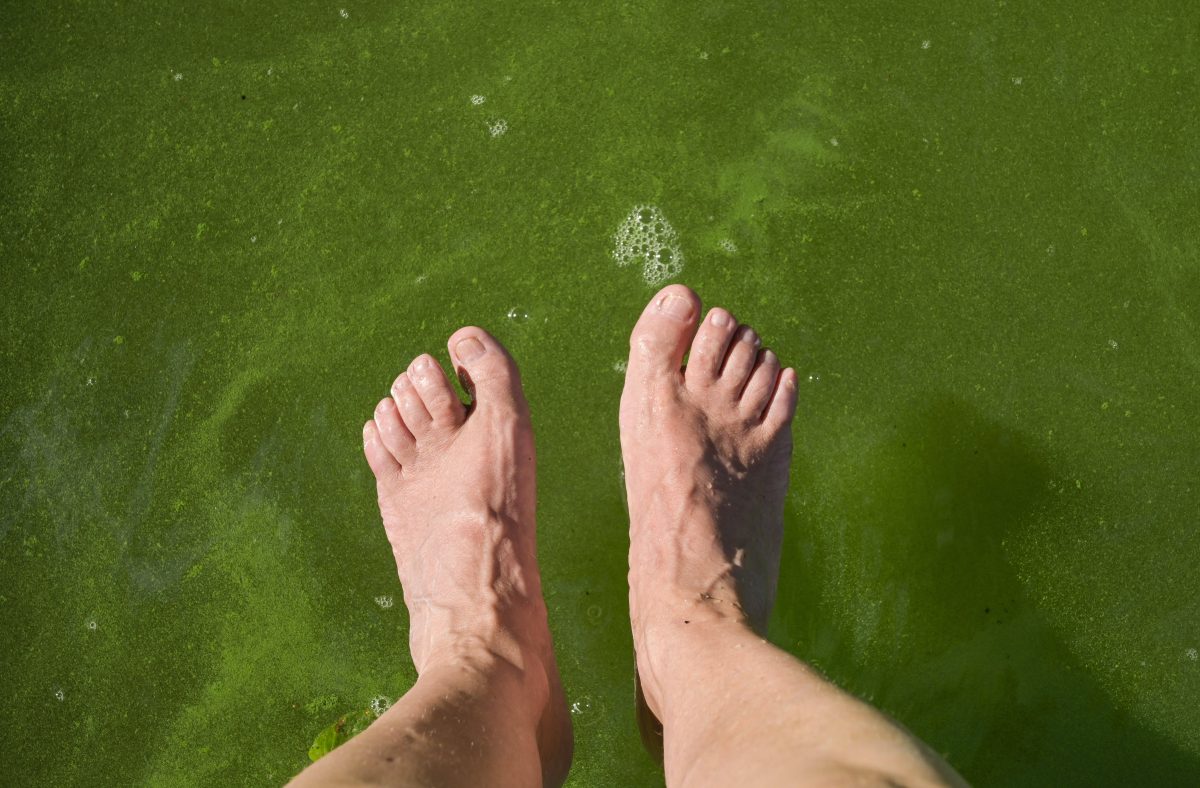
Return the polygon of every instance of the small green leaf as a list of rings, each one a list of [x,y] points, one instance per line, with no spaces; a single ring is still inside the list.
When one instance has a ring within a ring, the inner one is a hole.
[[[317,734],[308,752],[309,759],[314,762],[334,749],[341,743],[340,739],[341,729],[345,722],[345,718],[343,717]]]
[[[370,708],[362,711],[343,715],[335,722],[318,733],[308,751],[308,755],[311,761],[315,761],[363,731],[378,717]],[[325,701],[337,701],[331,696],[312,702],[320,706]]]

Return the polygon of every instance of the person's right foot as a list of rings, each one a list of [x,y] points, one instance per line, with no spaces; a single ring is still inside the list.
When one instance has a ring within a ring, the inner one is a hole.
[[[783,368],[750,327],[740,325],[728,311],[715,307],[696,330],[702,304],[696,293],[681,285],[669,285],[649,302],[631,335],[631,350],[620,408],[620,432],[630,517],[629,583],[632,626],[641,686],[651,710],[662,719],[657,662],[681,627],[722,619],[763,631],[775,595],[783,528],[783,511],[792,447],[790,427],[796,404],[796,373]],[[680,367],[690,346],[687,370]]]

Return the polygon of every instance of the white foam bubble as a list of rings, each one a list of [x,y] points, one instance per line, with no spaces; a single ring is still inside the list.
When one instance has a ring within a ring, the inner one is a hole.
[[[1187,658],[1192,661],[1196,661],[1200,660],[1200,652],[1195,648],[1188,648],[1185,653]]]
[[[343,19],[349,19],[349,12],[344,8],[339,9],[339,16]]]
[[[61,702],[65,700],[65,695],[64,691],[60,688],[59,688],[54,691],[54,696],[57,700]]]
[[[96,631],[98,628],[98,622],[94,619],[90,619],[85,624],[86,628],[91,631]]]
[[[649,205],[637,205],[632,210],[615,233],[613,256],[618,266],[625,267],[639,262],[642,266],[643,277],[648,284],[654,285],[678,275],[684,268],[684,258],[676,232],[659,208]]]
[[[378,695],[371,699],[369,706],[372,713],[377,717],[381,716],[384,713],[392,706],[393,701],[385,695]]]
[[[513,307],[506,313],[506,317],[513,322],[522,323],[528,321],[530,316],[527,310],[520,307]]]
[[[482,104],[486,101],[486,97],[482,95],[476,94],[470,97],[471,104],[478,106]]]
[[[491,136],[496,137],[500,136],[506,133],[508,129],[508,124],[503,118],[488,124],[488,129]]]
[[[394,598],[390,595],[381,595],[374,598],[374,601],[380,608],[385,610],[391,608],[394,604]]]
[[[720,249],[729,254],[737,254],[738,249],[735,243],[730,239],[727,238],[720,241],[718,245]]]
[[[931,45],[931,41],[927,39],[922,41],[921,49],[925,50],[929,49]]]

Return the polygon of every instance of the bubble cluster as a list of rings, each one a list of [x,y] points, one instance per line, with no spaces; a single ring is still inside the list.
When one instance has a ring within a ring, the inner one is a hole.
[[[496,137],[500,136],[506,133],[508,129],[508,124],[504,119],[500,119],[488,124],[488,129],[491,136]]]
[[[648,284],[654,285],[678,275],[683,269],[684,259],[676,231],[657,207],[645,205],[635,206],[615,234],[613,256],[617,264],[622,267],[641,262],[643,277]]]
[[[65,692],[60,688],[55,690],[54,696],[57,700],[61,702],[65,700]]]
[[[341,8],[339,11],[339,16],[343,19],[349,19],[349,14],[346,8]]]
[[[930,48],[931,44],[931,40],[925,39],[921,45],[921,49],[926,50]]]
[[[730,239],[727,238],[720,241],[718,245],[721,250],[730,255],[737,254],[738,248],[734,242]]]
[[[523,323],[529,320],[529,312],[521,307],[513,307],[506,313],[506,317],[510,320],[517,323]]]
[[[1188,648],[1185,653],[1187,658],[1192,661],[1196,661],[1200,660],[1200,652],[1195,648]]]
[[[619,374],[625,374],[627,370],[627,361],[623,359],[614,362],[612,366],[613,371]]]
[[[390,595],[381,595],[374,598],[374,602],[382,609],[390,609],[394,604],[394,598]]]
[[[369,706],[372,713],[377,717],[381,716],[384,713],[392,706],[393,701],[384,695],[378,695],[371,699]]]
[[[486,101],[486,97],[482,95],[476,94],[470,97],[471,104],[478,106],[482,104]]]

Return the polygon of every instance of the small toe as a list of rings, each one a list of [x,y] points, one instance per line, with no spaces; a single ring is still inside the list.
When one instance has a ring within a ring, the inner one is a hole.
[[[415,439],[420,440],[428,431],[432,423],[432,418],[423,403],[407,373],[401,373],[393,384],[391,391],[392,397],[397,407],[402,422]]]
[[[765,407],[763,418],[763,425],[774,432],[785,429],[790,425],[795,412],[797,401],[797,376],[795,370],[791,368],[786,368],[779,374],[770,400]]]
[[[685,376],[688,383],[694,385],[705,386],[715,381],[718,377],[730,343],[738,326],[736,319],[726,309],[714,307],[700,326],[690,348]]]
[[[720,384],[735,398],[740,396],[754,366],[761,340],[753,329],[743,324],[736,332],[726,356],[720,374]]]
[[[415,439],[401,419],[395,401],[389,397],[379,401],[374,413],[374,422],[380,439],[386,448],[400,465],[407,465],[415,458]]]
[[[696,332],[696,321],[701,309],[700,299],[691,289],[679,284],[672,284],[659,291],[647,305],[632,332],[630,342],[631,349],[627,373],[636,376],[679,375],[684,355]]]
[[[376,423],[372,421],[367,421],[363,429],[363,450],[369,465],[377,480],[383,480],[396,475],[400,470],[400,465],[392,454],[382,442]]]
[[[757,361],[741,397],[740,407],[744,415],[756,421],[760,420],[775,388],[780,370],[779,362],[775,353],[768,349],[759,350]]]
[[[474,407],[483,410],[494,408],[512,408],[522,413],[527,408],[516,363],[503,345],[485,330],[474,326],[466,326],[453,333],[447,343],[453,365],[466,389],[474,400]]]
[[[413,361],[408,370],[407,374],[433,422],[436,426],[454,428],[462,424],[465,414],[463,406],[440,365],[429,354],[422,354]]]

